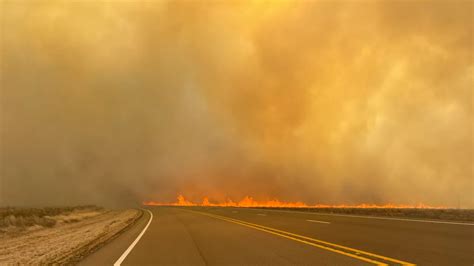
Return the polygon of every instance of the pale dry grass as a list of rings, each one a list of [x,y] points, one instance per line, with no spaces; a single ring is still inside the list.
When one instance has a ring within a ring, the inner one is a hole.
[[[13,231],[18,231],[27,230],[31,227],[35,227],[39,226],[46,227],[53,227],[58,222],[72,222],[76,221],[71,217],[83,213],[100,213],[103,209],[96,206],[78,206],[74,207],[57,207],[35,208],[16,208],[12,207],[0,208],[0,233],[7,233]],[[79,216],[77,222],[81,219]]]
[[[102,245],[125,229],[140,217],[141,211],[132,209],[111,211],[98,208],[76,208],[65,211],[46,211],[39,214],[37,210],[23,210],[17,209],[14,213],[15,220],[8,225],[3,227],[4,232],[0,234],[0,265],[8,265],[69,264],[77,261]],[[54,221],[53,226],[48,222],[45,226],[40,218],[50,219]],[[11,217],[11,211],[4,217]],[[38,217],[29,219],[24,217]],[[25,220],[19,223],[21,219]]]

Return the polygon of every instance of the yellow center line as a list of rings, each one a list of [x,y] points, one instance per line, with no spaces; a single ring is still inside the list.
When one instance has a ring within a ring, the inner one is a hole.
[[[263,228],[275,231],[293,236],[309,240],[339,248],[366,255],[373,257],[374,257],[392,262],[397,263],[402,265],[411,266],[416,265],[414,264],[395,259],[383,256],[352,248],[332,243],[300,235],[284,231],[281,230],[268,227],[262,225],[254,224],[245,221],[235,220],[245,223]],[[231,218],[226,217],[224,218],[232,219],[234,218]]]
[[[299,242],[344,255],[354,258],[377,265],[387,265],[387,264],[367,258],[359,256],[339,250],[329,247],[310,242],[311,241],[330,246],[348,251],[354,252],[358,254],[362,254],[368,256],[403,265],[410,266],[414,266],[415,264],[379,255],[355,249],[316,239],[300,235],[269,227],[227,217],[218,215],[211,214],[203,212],[190,210],[185,210],[187,211],[196,213],[200,214],[245,226],[269,233],[276,235]]]

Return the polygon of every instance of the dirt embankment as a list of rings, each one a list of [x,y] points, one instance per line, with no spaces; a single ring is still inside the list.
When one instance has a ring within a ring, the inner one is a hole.
[[[98,248],[135,222],[143,213],[139,210],[132,209],[126,210],[107,210],[95,207],[78,207],[74,208],[17,209],[11,208],[0,209],[0,264],[22,264],[67,264],[76,262]]]

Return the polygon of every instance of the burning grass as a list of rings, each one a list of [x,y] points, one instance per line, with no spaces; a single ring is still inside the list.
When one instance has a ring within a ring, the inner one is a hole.
[[[207,196],[203,198],[202,202],[193,202],[186,199],[183,195],[179,195],[176,202],[170,203],[165,203],[150,201],[143,202],[144,205],[153,206],[192,206],[225,207],[254,207],[277,208],[287,208],[310,209],[446,209],[445,207],[437,206],[430,206],[421,203],[417,205],[386,204],[382,205],[370,204],[348,205],[333,205],[321,204],[309,205],[301,201],[293,202],[287,202],[278,200],[278,199],[262,201],[255,200],[251,197],[247,196],[237,202],[235,202],[229,199],[223,202],[211,202]]]
[[[179,195],[176,202],[170,203],[163,203],[150,201],[144,202],[144,205],[155,206],[190,206],[213,207],[231,207],[254,208],[270,209],[291,210],[320,213],[354,215],[375,216],[399,218],[427,219],[453,221],[470,222],[474,222],[474,210],[470,209],[456,209],[439,206],[431,206],[423,204],[413,205],[388,204],[380,205],[370,204],[348,205],[331,205],[321,204],[311,205],[301,202],[286,202],[277,200],[261,201],[254,200],[252,197],[246,197],[237,202],[230,200],[223,202],[211,202],[206,196],[202,201],[198,203],[187,200],[184,196]]]

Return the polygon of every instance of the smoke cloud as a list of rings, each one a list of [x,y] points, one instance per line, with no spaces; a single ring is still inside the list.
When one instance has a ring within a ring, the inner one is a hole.
[[[331,204],[388,203],[474,207],[473,188],[473,3],[469,1],[174,1],[7,1],[1,1],[0,166],[0,205],[60,205],[90,203],[117,205],[140,202],[144,200],[173,201],[179,192],[197,202],[205,195],[211,200],[240,199],[248,195],[260,200],[271,199]]]

